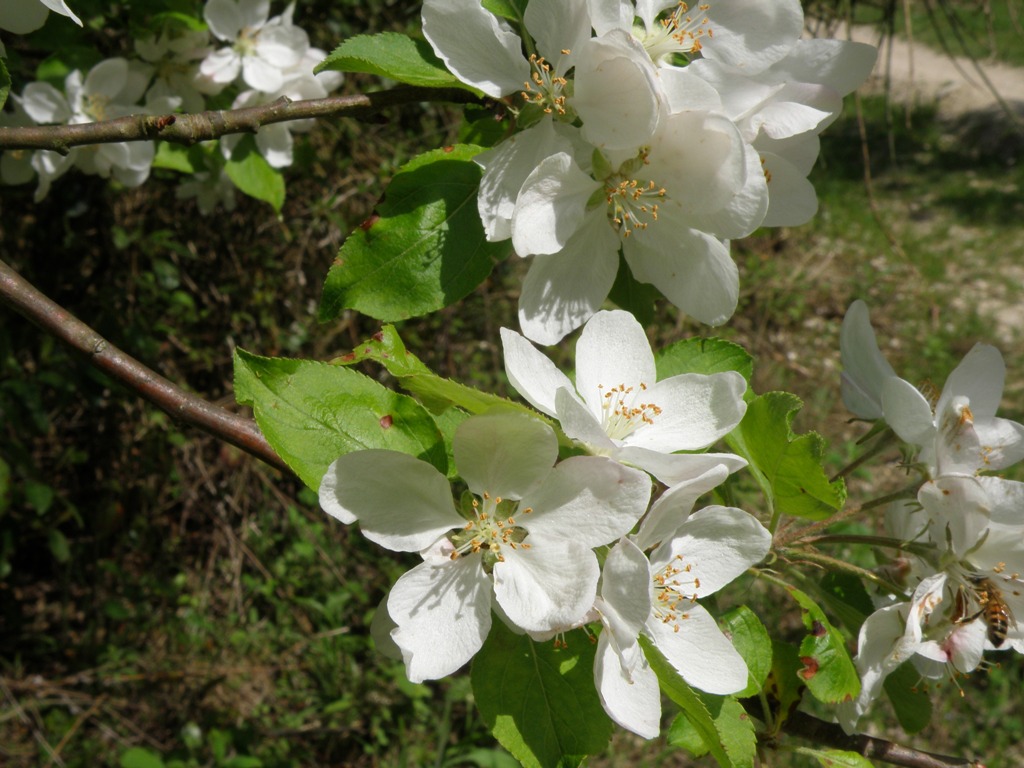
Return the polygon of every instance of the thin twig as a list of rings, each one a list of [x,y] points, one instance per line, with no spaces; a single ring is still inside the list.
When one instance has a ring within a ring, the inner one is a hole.
[[[159,139],[188,146],[230,134],[254,133],[263,125],[320,117],[346,117],[365,119],[389,107],[425,101],[460,103],[476,103],[481,100],[469,91],[456,88],[432,88],[405,86],[372,93],[327,97],[320,99],[293,101],[283,97],[271,103],[232,110],[208,111],[192,114],[132,115],[110,120],[83,124],[10,127],[0,127],[0,149],[51,150],[65,155],[75,146]]]
[[[967,758],[941,755],[918,750],[875,737],[859,734],[847,735],[839,725],[821,720],[798,710],[785,721],[784,730],[787,734],[806,739],[814,744],[857,753],[868,758],[907,768],[986,768],[981,762]]]
[[[6,264],[0,260],[0,304],[5,304],[74,350],[84,354],[90,364],[109,375],[178,421],[195,426],[289,474],[291,470],[268,443],[253,420],[226,410],[180,388],[112,345],[95,331],[38,291]]]

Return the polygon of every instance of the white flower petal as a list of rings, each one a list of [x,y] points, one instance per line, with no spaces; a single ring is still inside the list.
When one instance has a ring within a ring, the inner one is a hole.
[[[940,412],[950,396],[961,395],[966,396],[970,401],[970,408],[976,420],[988,419],[994,416],[1001,400],[1005,379],[1005,364],[999,350],[988,344],[976,344],[947,379],[935,412]]]
[[[533,512],[516,520],[532,534],[548,540],[571,540],[590,548],[606,544],[626,534],[646,511],[651,492],[651,482],[646,474],[604,457],[590,456],[575,456],[559,463],[541,485],[521,500],[520,509],[532,507]]]
[[[668,454],[627,446],[616,449],[611,455],[618,461],[638,467],[649,473],[669,487],[691,480],[720,464],[727,467],[729,474],[747,466],[747,461],[733,454],[719,453]]]
[[[534,347],[532,343],[516,332],[502,327],[500,331],[504,355],[505,370],[511,384],[519,394],[538,410],[552,417],[556,417],[555,394],[562,387],[574,393],[572,383],[554,364],[551,360]]]
[[[844,318],[840,333],[840,345],[843,370],[841,380],[842,399],[847,409],[860,418],[877,419],[883,416],[881,393],[884,380],[897,375],[880,351],[870,321],[867,305],[859,299],[851,304]]]
[[[560,152],[544,159],[525,180],[517,198],[511,223],[513,247],[519,256],[554,254],[561,251],[583,223],[589,198],[601,185],[580,169],[568,153]]]
[[[422,11],[422,23],[424,35],[448,69],[464,82],[495,98],[518,92],[529,77],[530,67],[522,53],[522,42],[507,23],[483,8],[478,0],[425,0]]]
[[[768,227],[799,226],[811,220],[817,211],[818,201],[814,187],[806,177],[787,159],[775,154],[763,153],[765,170],[770,176],[768,181],[769,205],[762,225]]]
[[[403,575],[391,590],[387,603],[388,611],[397,626],[392,632],[392,638],[402,651],[409,680],[413,682],[439,678],[454,672],[470,660],[481,647],[490,629],[492,596],[490,581],[484,572],[480,556],[469,556],[438,565],[426,561]]]
[[[585,544],[569,540],[552,540],[543,536],[528,536],[525,542],[530,544],[529,548],[520,547],[506,554],[504,560],[495,564],[493,572],[495,597],[508,618],[517,626],[528,632],[541,632],[568,628],[576,625],[593,604],[599,575],[599,567],[596,556]]]
[[[748,672],[745,662],[719,628],[713,617],[698,603],[679,604],[678,610],[683,616],[676,621],[664,622],[655,617],[648,621],[645,631],[666,659],[687,683],[708,693],[723,695],[738,692],[746,687],[748,680]]]
[[[686,577],[693,580],[692,594],[699,598],[712,594],[731,582],[766,556],[771,546],[771,535],[758,520],[745,511],[732,507],[710,506],[691,514],[680,526],[672,538],[662,543],[651,555],[652,570],[656,572],[673,562],[680,563],[687,568]]]
[[[241,70],[242,59],[235,51],[229,48],[222,48],[211,53],[201,62],[199,72],[213,83],[224,84],[233,82],[238,76]]]
[[[652,582],[649,562],[641,550],[627,538],[622,538],[609,552],[603,567],[599,597],[596,605],[608,632],[612,638],[621,658],[635,659],[635,654],[625,652],[628,646],[635,644],[636,638],[650,616]]]
[[[483,414],[466,420],[456,429],[453,441],[453,451],[456,468],[473,493],[479,496],[486,492],[493,498],[519,499],[542,480],[549,476],[558,454],[557,438],[551,428],[539,420],[523,413],[502,411]]]
[[[622,670],[618,655],[608,639],[606,630],[598,639],[597,653],[594,662],[595,683],[605,711],[614,722],[630,731],[648,739],[656,738],[660,732],[661,698],[658,679],[641,652],[639,656],[639,662],[628,677]]]
[[[926,445],[935,434],[934,418],[931,405],[918,389],[905,380],[892,376],[882,381],[881,394],[881,402],[886,421],[901,439],[909,443],[920,446]]]
[[[616,443],[607,436],[601,423],[590,409],[582,403],[572,390],[562,387],[556,394],[556,414],[562,429],[569,438],[580,442],[589,447],[593,453],[600,455],[612,455],[617,449]]]
[[[520,326],[526,337],[540,344],[555,344],[567,334],[584,324],[599,308],[613,286],[619,263],[618,255],[619,239],[608,223],[604,210],[599,208],[588,213],[581,226],[559,253],[545,256],[535,256],[522,286],[519,303]]]
[[[763,70],[786,55],[799,39],[803,29],[803,11],[799,0],[748,0],[738,3],[727,0],[715,0],[705,12],[710,19],[714,37],[702,37],[702,55],[713,60],[721,61],[746,74],[753,74]]]
[[[611,150],[636,148],[649,142],[659,122],[660,93],[653,64],[641,44],[626,31],[614,30],[601,37],[588,39],[579,49],[575,62],[575,88],[571,104],[583,120],[582,134],[586,140],[598,147]]]
[[[286,124],[279,123],[262,126],[256,134],[255,140],[260,153],[271,167],[282,168],[290,166],[293,161],[293,139],[291,133]]]
[[[591,25],[588,0],[534,0],[527,6],[524,21],[527,30],[534,39],[539,55],[545,58],[547,63],[563,74],[571,67],[575,53],[591,35]],[[559,62],[563,51],[568,51],[563,62]]]
[[[646,401],[657,405],[660,411],[652,417],[653,422],[642,426],[626,438],[627,445],[668,453],[683,450],[697,450],[708,446],[733,430],[743,418],[747,407],[742,397],[747,387],[746,380],[738,373],[730,371],[711,375],[693,374],[680,374],[650,385],[644,397]]]
[[[587,323],[576,345],[576,370],[577,390],[599,420],[605,415],[606,395],[612,388],[621,386],[638,391],[655,385],[656,375],[654,356],[644,329],[631,313],[619,310],[597,312]]]
[[[321,506],[327,513],[347,524],[359,519],[364,536],[394,551],[422,551],[452,528],[461,527],[464,521],[455,510],[449,484],[446,478],[428,463],[398,452],[381,450],[362,450],[343,455],[331,464],[320,483],[319,498]]]
[[[39,0],[45,7],[54,12],[68,17],[81,27],[84,26],[82,22],[67,5],[63,0]]]
[[[698,498],[723,482],[730,473],[729,467],[724,464],[716,464],[700,474],[672,486],[660,496],[647,513],[635,538],[636,544],[641,550],[648,550],[660,542],[670,539],[689,516]]]
[[[26,113],[37,123],[43,124],[52,123],[66,123],[72,116],[70,105],[64,95],[50,84],[43,82],[32,82],[25,86],[22,96],[22,105]]]
[[[18,35],[27,34],[43,26],[48,15],[47,7],[36,0],[4,0],[0,5],[0,29],[6,30]]]
[[[676,306],[699,321],[711,325],[720,325],[731,317],[737,305],[739,288],[738,271],[726,244],[708,234],[691,229],[677,229],[670,231],[660,226],[646,230],[643,238],[631,237],[623,243],[623,253],[634,275],[639,281],[652,283]]]
[[[228,42],[233,42],[241,30],[243,25],[241,13],[236,0],[208,0],[204,7],[203,15],[212,34],[219,39]]]

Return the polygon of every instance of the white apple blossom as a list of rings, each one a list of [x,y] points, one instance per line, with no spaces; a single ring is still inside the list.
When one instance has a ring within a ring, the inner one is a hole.
[[[584,444],[590,452],[643,468],[669,486],[692,478],[720,464],[733,471],[746,465],[744,460],[732,454],[676,454],[675,452],[702,450],[733,430],[745,414],[746,381],[738,372],[724,372],[711,375],[682,374],[658,381],[653,354],[643,328],[631,314],[623,311],[600,311],[588,321],[576,345],[576,381],[575,385],[523,336],[509,329],[501,328],[506,373],[515,389],[538,410],[558,420],[567,436]]]
[[[845,407],[858,418],[874,420],[883,417],[881,397],[882,387],[886,379],[896,377],[896,373],[879,349],[874,331],[870,321],[868,308],[865,302],[858,299],[851,304],[844,318],[840,333],[840,350],[842,366],[841,381],[841,394]]]
[[[43,26],[50,11],[60,14],[69,18],[81,27],[84,23],[73,12],[63,0],[4,0],[0,5],[0,28],[18,34],[26,34]]]
[[[140,57],[154,67],[154,79],[146,94],[147,108],[153,113],[181,110],[188,113],[204,111],[205,107],[204,95],[197,85],[199,81],[199,62],[210,53],[209,36],[205,29],[174,34],[165,31],[158,37],[142,38],[135,40],[135,48]]]
[[[642,550],[646,542],[621,539],[608,556],[602,576],[600,596],[595,604],[604,627],[598,642],[595,680],[605,709],[615,722],[647,739],[657,735],[661,704],[656,681],[636,638],[642,631],[687,683],[709,693],[725,695],[744,689],[749,679],[745,662],[699,600],[716,592],[765,557],[771,546],[771,535],[755,518],[740,509],[710,506],[690,515],[694,497],[684,489],[671,489],[655,503],[651,513],[677,520],[674,533],[655,549],[648,561]]]
[[[501,412],[472,417],[457,428],[453,443],[454,462],[475,500],[464,516],[456,510],[447,479],[429,464],[396,451],[365,450],[343,455],[328,468],[319,490],[321,507],[347,524],[357,521],[366,537],[394,551],[420,551],[425,560],[398,580],[387,599],[387,611],[396,628],[389,633],[402,651],[410,681],[420,681],[450,674],[470,659],[481,646],[490,628],[492,605],[512,625],[528,632],[541,633],[578,624],[594,603],[600,567],[592,548],[614,541],[629,531],[646,509],[652,487],[646,475],[602,457],[573,457],[553,467],[558,452],[556,436],[547,425],[523,413]]]
[[[43,124],[80,124],[117,118],[141,111],[137,104],[145,91],[151,75],[149,66],[119,58],[105,60],[94,66],[84,78],[79,70],[74,70],[66,77],[64,94],[46,82],[29,83],[22,92],[21,101],[24,110],[35,122]],[[36,200],[45,196],[51,182],[73,165],[86,173],[114,178],[127,186],[138,186],[148,178],[155,151],[153,141],[138,141],[101,144],[75,148],[64,158],[53,152],[36,152],[31,164],[41,178]]]
[[[785,56],[802,34],[803,14],[799,0],[749,0],[739,3],[722,0],[705,0],[697,5],[668,0],[589,0],[595,30],[599,36],[614,30],[625,31],[635,36],[654,62],[660,65],[674,65],[678,56],[688,61],[698,56],[725,64],[747,74],[756,74]],[[639,17],[641,24],[634,24],[634,17]]]
[[[325,71],[314,75],[313,68],[327,55],[324,51],[314,48],[309,48],[297,65],[283,72],[284,82],[278,90],[269,93],[253,89],[243,91],[234,100],[232,107],[237,109],[269,103],[283,97],[293,101],[324,98],[330,91],[339,87],[344,80],[341,72]],[[255,141],[261,154],[273,168],[289,167],[293,161],[293,132],[302,132],[310,130],[314,121],[309,119],[263,125],[256,132]],[[220,144],[225,157],[230,157],[236,145],[242,138],[239,133],[222,138]]]
[[[268,19],[270,11],[270,0],[208,0],[204,10],[204,17],[215,38],[230,44],[208,55],[200,64],[200,72],[212,85],[223,87],[235,81],[240,75],[248,87],[265,92],[276,92],[284,83],[284,71],[297,65],[310,45],[308,36],[304,30],[292,24],[293,3],[282,15]]]
[[[600,306],[614,282],[620,248],[636,280],[654,284],[673,304],[702,322],[719,325],[734,313],[738,297],[738,271],[729,254],[728,239],[747,235],[760,224],[768,205],[767,184],[757,154],[744,142],[732,120],[715,113],[695,110],[663,114],[649,143],[631,152],[618,152],[601,159],[600,166],[589,169],[568,152],[559,152],[543,160],[527,177],[517,197],[511,224],[513,245],[518,255],[535,255],[520,297],[519,320],[526,337],[551,345],[587,320]]]

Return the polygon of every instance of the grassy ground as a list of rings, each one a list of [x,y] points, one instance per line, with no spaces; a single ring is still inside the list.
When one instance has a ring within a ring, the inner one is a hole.
[[[404,682],[400,665],[376,655],[367,638],[369,617],[405,564],[322,515],[309,491],[216,441],[179,428],[80,363],[7,311],[0,326],[0,444],[11,478],[9,496],[0,498],[0,762],[13,766],[156,765],[173,760],[193,766],[406,765],[487,765],[496,759],[463,677],[421,687]],[[806,401],[795,427],[825,433],[835,468],[849,458],[859,428],[847,424],[838,396],[838,327],[851,300],[867,299],[883,346],[897,370],[910,380],[942,380],[976,340],[1000,345],[1010,367],[1004,414],[1024,420],[1020,349],[1022,169],[1014,162],[1022,147],[1011,133],[996,142],[971,139],[976,126],[939,124],[925,108],[906,119],[867,97],[861,112],[872,174],[866,186],[859,120],[853,105],[826,134],[814,180],[822,202],[819,216],[806,227],[761,233],[733,245],[744,285],[740,311],[721,332],[756,354],[756,390],[789,389]],[[368,216],[388,174],[418,151],[452,141],[454,126],[446,112],[417,106],[382,125],[323,124],[303,149],[281,220],[257,203],[243,200],[237,212],[208,219],[182,214],[171,187],[156,178],[138,191],[118,192],[93,179],[69,175],[36,207],[28,189],[0,189],[0,252],[50,296],[161,373],[223,403],[231,402],[230,353],[235,345],[263,354],[329,359],[377,329],[371,321],[353,317],[324,328],[313,320],[320,283],[346,232]],[[520,263],[505,264],[463,306],[401,328],[409,345],[440,373],[504,391],[497,328],[513,324]],[[1017,705],[1023,667],[1010,662],[961,682],[965,696],[951,695],[918,746],[1003,757],[1012,766],[1024,729]],[[325,38],[351,28],[407,25],[409,11],[384,3],[370,16],[357,4],[315,6]],[[687,766],[679,753],[620,734],[594,766]],[[704,330],[663,307],[651,335],[662,344]],[[862,501],[879,487],[865,477],[854,486]],[[346,88],[355,92],[371,81],[353,77]],[[889,731],[883,714],[874,727]]]

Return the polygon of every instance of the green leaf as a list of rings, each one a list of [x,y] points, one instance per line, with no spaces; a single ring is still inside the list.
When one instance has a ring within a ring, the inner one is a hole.
[[[495,263],[508,256],[509,242],[488,243],[475,204],[482,170],[470,160],[481,148],[465,144],[421,154],[401,169],[392,180],[376,214],[346,239],[325,283],[318,319],[324,322],[336,318],[343,309],[350,308],[384,321],[395,321],[436,311],[465,297],[489,275]]]
[[[156,153],[152,164],[153,168],[162,168],[188,174],[192,174],[206,167],[203,158],[203,151],[199,146],[187,147],[160,140],[157,144]]]
[[[883,685],[886,694],[892,704],[900,726],[909,734],[918,733],[929,724],[932,714],[932,703],[926,691],[922,689],[920,674],[909,660],[901,665],[886,677]]]
[[[753,359],[742,346],[712,336],[711,338],[691,338],[677,342],[665,348],[656,354],[656,367],[659,380],[685,373],[711,374],[729,371],[739,372],[749,384],[753,371]]]
[[[655,308],[654,304],[660,293],[653,285],[636,280],[620,252],[619,259],[619,265],[615,280],[609,294],[608,298],[619,307],[633,314],[641,325],[648,326],[654,322]]]
[[[748,717],[740,704],[734,698],[714,696],[696,691],[683,680],[660,652],[645,636],[641,635],[639,639],[648,661],[658,678],[662,691],[679,706],[696,734],[687,734],[684,741],[695,745],[698,738],[722,768],[752,768],[756,753],[756,737],[752,720]],[[676,734],[683,738],[687,731],[683,725]]]
[[[791,586],[786,586],[787,590],[801,607],[804,626],[809,632],[800,643],[799,656],[803,667],[798,673],[816,699],[826,703],[836,703],[856,697],[860,691],[860,678],[846,648],[844,637],[829,621],[817,604],[805,593]]]
[[[279,214],[285,198],[285,187],[282,174],[271,166],[258,152],[254,139],[250,136],[246,136],[235,147],[231,157],[225,164],[225,171],[234,184],[244,193],[252,197],[270,204]]]
[[[11,475],[10,468],[6,461],[0,458],[0,517],[9,508],[11,501],[11,483],[10,479]]]
[[[48,540],[51,553],[55,559],[60,563],[65,563],[69,561],[71,555],[69,542],[62,532],[55,528],[50,528],[48,535]]]
[[[132,747],[124,752],[120,757],[119,762],[121,768],[164,768],[164,763],[161,757],[157,754],[147,749],[140,747]]]
[[[866,617],[874,611],[874,605],[861,580],[852,574],[829,571],[822,580],[820,586],[829,608],[852,634],[856,634]]]
[[[482,0],[482,5],[485,9],[498,16],[514,22],[520,22],[523,20],[528,0]]]
[[[427,461],[444,473],[448,470],[445,447],[434,420],[415,400],[387,389],[371,379],[352,370],[313,361],[260,357],[236,348],[234,359],[235,392],[238,402],[252,406],[258,425],[272,447],[311,489],[316,490],[329,464],[341,455],[352,451],[373,448],[396,450]]]
[[[800,747],[795,751],[814,758],[825,768],[874,768],[874,764],[866,758],[857,753],[843,750],[829,749],[824,750],[806,747]]]
[[[3,108],[7,100],[12,82],[4,59],[0,56],[0,109]]]
[[[497,749],[482,749],[478,748],[469,751],[444,762],[445,768],[452,766],[474,765],[478,768],[519,768],[520,762],[507,753]]]
[[[397,379],[403,388],[412,393],[433,413],[440,413],[453,406],[472,414],[479,414],[496,407],[515,408],[536,415],[534,411],[509,400],[464,385],[441,377],[434,373],[414,355],[408,351],[394,326],[387,325],[370,339],[360,344],[350,353],[332,361],[342,365],[352,365],[370,360],[383,366]]]
[[[603,751],[611,735],[612,725],[602,706],[593,682],[593,665],[596,647],[583,632],[572,632],[565,636],[567,647],[556,647],[552,642],[536,643],[524,635],[515,635],[499,621],[495,621],[488,638],[473,660],[471,674],[474,696],[482,717],[501,745],[528,768],[567,768],[578,765],[585,755]]]
[[[328,70],[374,74],[411,85],[436,88],[457,87],[480,93],[475,89],[463,83],[450,73],[425,40],[419,40],[394,32],[384,32],[380,34],[355,36],[344,41],[319,64],[314,69],[314,73]]]
[[[830,483],[822,467],[826,443],[820,435],[811,431],[797,437],[791,430],[791,422],[803,403],[793,394],[782,392],[771,392],[754,398],[748,405],[747,411],[740,425],[725,438],[731,449],[751,462],[749,468],[761,487],[775,515],[781,513],[814,520],[826,518],[845,504],[846,488],[841,478]]]
[[[777,730],[781,729],[791,713],[795,711],[800,702],[806,685],[799,674],[801,666],[798,650],[793,644],[772,640],[772,669],[765,686],[767,699],[772,707]]]
[[[729,611],[720,618],[733,644],[746,663],[749,674],[748,687],[735,695],[741,698],[752,696],[761,690],[771,670],[772,660],[772,648],[771,639],[766,629],[758,617],[747,606],[739,606]]]
[[[43,516],[50,508],[55,498],[55,492],[51,486],[30,480],[24,484],[24,495],[29,504],[34,508],[38,515]]]

